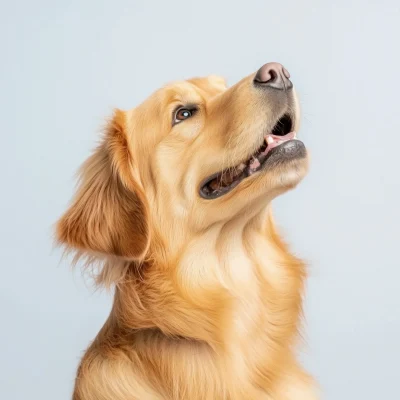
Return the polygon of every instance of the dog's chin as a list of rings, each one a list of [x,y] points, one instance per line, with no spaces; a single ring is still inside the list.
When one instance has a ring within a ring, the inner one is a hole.
[[[277,161],[277,162],[272,169],[266,172],[265,177],[261,177],[262,180],[266,181],[266,185],[272,189],[275,189],[281,192],[295,188],[302,180],[306,175],[308,171],[308,158],[306,154],[303,158],[297,158],[282,160]]]
[[[298,140],[291,140],[273,149],[272,153],[266,162],[262,171],[261,172],[261,179],[265,178],[266,181],[273,187],[285,189],[290,189],[296,186],[305,176],[308,170],[308,156],[307,151],[303,143]]]
[[[259,204],[266,204],[278,196],[296,187],[306,175],[308,171],[308,156],[306,152],[302,155],[297,154],[291,157],[287,154],[272,160],[272,158],[269,166],[253,176],[252,178],[245,181],[228,195],[233,202],[243,197],[248,205],[253,201],[262,202]]]

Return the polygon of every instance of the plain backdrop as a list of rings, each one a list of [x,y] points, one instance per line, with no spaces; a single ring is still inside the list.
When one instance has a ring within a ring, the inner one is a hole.
[[[314,1],[308,0],[286,1],[172,1],[31,0],[7,2],[0,0],[0,106],[1,158],[0,232],[1,260],[0,296],[0,398],[6,400],[61,400],[70,398],[78,360],[105,320],[111,305],[111,293],[96,291],[82,280],[79,272],[72,272],[67,261],[60,261],[61,251],[52,249],[52,225],[65,209],[73,193],[76,169],[94,147],[100,129],[113,107],[132,108],[167,81],[214,73],[225,76],[231,85],[266,62],[279,60],[290,71],[300,97],[303,111],[301,136],[312,154],[310,174],[297,189],[275,200],[276,219],[295,253],[308,261],[310,269],[306,299],[305,347],[301,354],[304,363],[320,382],[325,400],[394,399],[398,395],[400,344],[400,264],[399,260],[400,216],[399,153],[400,149],[399,86],[400,3],[396,1]]]

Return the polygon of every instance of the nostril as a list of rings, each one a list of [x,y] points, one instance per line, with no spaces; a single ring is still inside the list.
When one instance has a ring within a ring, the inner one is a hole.
[[[275,70],[271,69],[260,69],[257,73],[254,79],[254,81],[258,82],[259,83],[266,83],[275,81],[278,76],[277,72]]]
[[[274,82],[278,77],[278,73],[273,69],[271,69],[267,72],[269,72],[270,77],[271,78],[264,82]]]

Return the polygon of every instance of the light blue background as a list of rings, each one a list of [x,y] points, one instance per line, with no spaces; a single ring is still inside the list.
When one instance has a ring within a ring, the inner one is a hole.
[[[0,6],[0,106],[1,158],[0,234],[1,256],[0,303],[1,320],[0,398],[6,400],[57,400],[70,398],[76,366],[83,350],[94,337],[110,310],[110,294],[95,292],[84,284],[79,273],[72,274],[67,262],[60,262],[60,250],[52,251],[51,226],[66,207],[73,192],[75,171],[94,146],[100,126],[113,107],[129,108],[136,105],[158,87],[171,80],[213,73],[225,75],[231,85],[268,61],[280,61],[289,69],[300,96],[304,113],[301,136],[312,153],[311,172],[299,188],[275,201],[277,219],[296,253],[309,260],[310,272],[306,305],[306,336],[308,344],[302,354],[303,361],[320,382],[326,400],[396,399],[400,379],[399,218],[399,153],[400,149],[399,76],[400,3],[396,1],[216,1],[206,0],[198,1],[20,1],[2,2]]]

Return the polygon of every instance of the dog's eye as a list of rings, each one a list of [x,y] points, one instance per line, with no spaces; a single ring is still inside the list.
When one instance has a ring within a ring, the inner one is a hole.
[[[194,115],[195,109],[181,108],[175,112],[174,119],[173,123],[174,125],[183,121]]]

